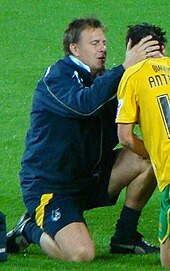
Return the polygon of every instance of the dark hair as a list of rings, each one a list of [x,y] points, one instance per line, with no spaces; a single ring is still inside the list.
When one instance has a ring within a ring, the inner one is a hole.
[[[166,31],[163,31],[160,27],[144,22],[145,23],[134,25],[130,25],[128,26],[128,30],[126,36],[126,46],[128,42],[131,38],[132,43],[131,45],[132,47],[138,43],[141,39],[149,35],[152,35],[152,40],[157,40],[159,43],[161,49],[161,46],[166,44],[167,43],[167,39],[165,35],[166,35]]]
[[[100,28],[104,31],[105,31],[105,27],[103,23],[99,20],[93,16],[89,16],[91,17],[83,18],[78,18],[72,21],[68,26],[64,33],[63,42],[63,49],[66,55],[67,54],[71,54],[70,48],[69,48],[71,43],[77,43],[80,41],[80,37],[83,30],[89,28]]]

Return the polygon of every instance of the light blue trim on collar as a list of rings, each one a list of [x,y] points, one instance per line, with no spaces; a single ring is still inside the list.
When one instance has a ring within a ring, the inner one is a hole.
[[[72,55],[69,55],[70,59],[76,64],[81,67],[85,69],[89,72],[91,73],[89,66],[88,66]]]

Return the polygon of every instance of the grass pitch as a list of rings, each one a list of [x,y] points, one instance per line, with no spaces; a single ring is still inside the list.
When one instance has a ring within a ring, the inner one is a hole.
[[[0,3],[1,11],[1,70],[0,129],[1,133],[0,148],[0,161],[1,167],[0,182],[1,210],[6,214],[8,231],[12,228],[25,209],[22,200],[18,176],[20,168],[20,161],[24,148],[24,142],[25,136],[29,123],[29,116],[33,92],[36,84],[46,67],[54,62],[59,58],[63,57],[62,46],[62,41],[63,33],[68,23],[74,18],[94,14],[99,18],[108,26],[107,37],[107,45],[108,49],[107,66],[111,68],[114,62],[117,65],[123,62],[125,53],[125,45],[124,38],[128,25],[144,22],[154,23],[166,29],[168,40],[170,39],[169,20],[170,0],[164,0],[160,1],[156,0],[122,0],[116,1],[100,0],[65,0],[64,2],[51,0],[7,0]],[[62,271],[67,270],[78,270],[82,271],[91,270],[117,270],[121,271],[125,270],[154,271],[162,270],[160,266],[159,255],[153,255],[139,256],[129,255],[125,256],[119,255],[110,255],[108,246],[110,237],[113,233],[115,224],[120,212],[124,197],[124,192],[122,192],[118,203],[115,207],[103,208],[89,211],[85,213],[86,219],[93,238],[96,245],[97,257],[92,263],[67,263],[50,259],[42,253],[38,247],[31,245],[25,254],[13,255],[9,255],[7,263],[0,263],[0,271],[6,270],[19,271],[58,270]],[[158,245],[158,220],[160,199],[160,195],[157,190],[144,210],[140,222],[139,229],[145,236],[147,241]],[[170,54],[169,46],[166,51]]]

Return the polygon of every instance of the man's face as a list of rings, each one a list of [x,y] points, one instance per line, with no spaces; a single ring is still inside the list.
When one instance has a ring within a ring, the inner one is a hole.
[[[88,65],[93,75],[95,75],[103,69],[105,64],[106,58],[106,39],[104,33],[101,28],[87,28],[82,31],[79,43],[75,45],[76,49],[74,53],[75,57],[76,57],[85,64]]]

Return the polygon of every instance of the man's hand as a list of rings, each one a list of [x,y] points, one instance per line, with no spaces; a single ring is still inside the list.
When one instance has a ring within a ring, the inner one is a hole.
[[[152,38],[152,36],[150,35],[146,37],[142,39],[141,40],[141,41],[132,48],[131,47],[131,41],[129,41],[127,45],[126,56],[125,60],[123,64],[124,68],[126,69],[145,59],[150,57],[154,57],[160,54],[160,46],[157,40],[151,40]]]

